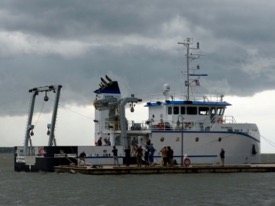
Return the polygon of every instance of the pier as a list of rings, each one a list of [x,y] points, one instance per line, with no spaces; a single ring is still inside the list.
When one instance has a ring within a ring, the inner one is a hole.
[[[275,164],[245,164],[241,165],[227,165],[223,166],[217,165],[192,165],[188,167],[174,166],[162,166],[158,165],[137,167],[136,165],[132,166],[123,166],[101,165],[87,166],[78,166],[62,165],[54,167],[55,172],[60,173],[77,173],[91,175],[114,175],[137,174],[179,174],[202,173],[244,173],[255,172],[253,173],[262,172],[275,172]]]

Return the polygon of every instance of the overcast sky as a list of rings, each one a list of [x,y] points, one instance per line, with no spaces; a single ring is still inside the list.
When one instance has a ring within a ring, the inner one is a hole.
[[[182,72],[185,68],[185,48],[177,43],[184,40],[188,37],[200,42],[202,56],[199,62],[201,70],[209,76],[201,82],[210,89],[223,93],[227,96],[234,96],[240,98],[253,98],[258,93],[275,90],[275,63],[274,54],[275,46],[274,42],[275,26],[275,2],[271,1],[245,0],[240,1],[232,0],[198,0],[194,1],[178,0],[163,0],[138,1],[120,0],[112,1],[92,0],[88,1],[74,0],[53,1],[45,0],[0,0],[0,112],[2,125],[6,125],[1,131],[2,145],[20,145],[24,140],[24,135],[30,96],[28,90],[34,87],[56,84],[62,85],[61,104],[61,109],[78,114],[87,122],[87,128],[81,131],[89,130],[93,134],[90,128],[93,113],[92,102],[94,98],[93,91],[98,87],[100,77],[106,74],[120,82],[122,92],[126,95],[133,93],[139,97],[145,99],[152,93],[161,93],[163,83],[169,83],[172,90],[181,90],[184,86],[184,76]],[[65,124],[61,117],[58,122],[60,130],[66,130],[59,125]],[[39,105],[39,111],[46,112],[50,110],[51,106],[41,109]],[[269,118],[274,117],[274,112],[270,110]],[[80,120],[72,124],[77,125]]]

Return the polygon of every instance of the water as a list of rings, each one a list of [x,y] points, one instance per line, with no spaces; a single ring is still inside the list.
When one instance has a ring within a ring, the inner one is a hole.
[[[274,194],[275,188],[274,182],[275,178],[275,173],[243,173],[221,174],[179,174],[157,175],[126,175],[110,176],[106,175],[98,176],[93,176],[77,174],[37,173],[14,172],[12,154],[0,154],[0,205],[6,206],[11,205],[40,205],[85,206],[89,205],[96,206],[118,206],[123,205],[138,206],[163,205],[167,206],[171,205],[175,206],[180,205],[204,206],[213,205],[252,205],[271,206],[275,205],[275,198]],[[275,155],[263,155],[263,162],[275,162]]]

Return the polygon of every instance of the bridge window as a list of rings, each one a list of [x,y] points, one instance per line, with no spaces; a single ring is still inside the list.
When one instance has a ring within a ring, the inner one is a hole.
[[[179,114],[179,107],[178,106],[174,106],[173,109],[173,114]]]
[[[168,107],[168,115],[171,115],[172,113],[172,107],[170,107],[172,106]]]
[[[207,107],[199,107],[199,114],[202,115],[208,115],[209,113],[209,108]]]
[[[221,107],[217,108],[217,114],[219,115],[223,115],[224,113],[225,108],[224,107]]]
[[[181,114],[185,114],[185,107],[183,106],[181,106],[180,110],[181,108]]]
[[[197,113],[197,107],[187,107],[187,114],[190,115],[196,115]]]
[[[211,114],[214,115],[216,114],[216,108],[212,107],[211,108]]]

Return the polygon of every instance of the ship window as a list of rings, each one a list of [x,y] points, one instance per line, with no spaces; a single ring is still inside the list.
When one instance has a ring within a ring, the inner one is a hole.
[[[199,107],[199,114],[202,115],[208,115],[209,113],[209,108],[207,107]]]
[[[185,114],[185,107],[183,106],[181,106],[181,114]]]
[[[223,106],[222,108],[218,108],[219,115],[223,115],[225,110],[225,108]]]
[[[223,113],[223,108],[217,108],[217,113],[218,115],[222,115]]]
[[[221,107],[217,108],[217,114],[219,115],[223,115],[225,110],[225,108],[224,107]]]
[[[187,107],[187,114],[190,115],[196,115],[197,113],[197,107]]]
[[[179,108],[180,107],[177,106],[173,107],[173,114],[179,114]]]
[[[168,115],[171,115],[172,113],[172,107],[168,107]]]
[[[212,107],[211,110],[211,114],[215,115],[216,113],[216,108]]]

